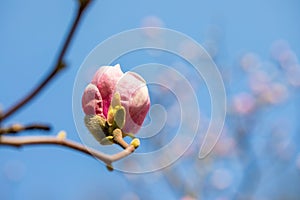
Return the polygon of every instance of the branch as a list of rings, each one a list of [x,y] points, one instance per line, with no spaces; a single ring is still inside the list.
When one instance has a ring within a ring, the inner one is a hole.
[[[82,15],[82,14],[87,6],[89,4],[90,0],[80,0],[80,6],[77,11],[76,16],[73,21],[73,23],[66,38],[54,65],[52,71],[46,76],[44,80],[42,80],[40,84],[22,99],[10,108],[5,112],[0,114],[0,122],[4,120],[13,114],[26,104],[36,96],[64,67],[65,69],[64,57],[67,50],[73,37],[74,33],[77,28]]]
[[[62,138],[59,133],[57,137],[51,136],[20,136],[16,137],[12,136],[0,136],[0,146],[3,145],[11,146],[16,147],[21,147],[27,145],[42,145],[46,144],[53,145],[58,145],[66,147],[75,150],[79,151],[86,154],[94,157],[97,158],[102,161],[107,165],[108,169],[112,169],[111,164],[114,162],[126,157],[135,151],[136,148],[135,148],[134,144],[129,145],[122,151],[113,155],[108,155],[96,150],[92,148],[85,147],[85,146],[79,143],[66,139]]]
[[[7,134],[14,134],[18,133],[22,131],[31,130],[36,130],[49,131],[51,129],[50,126],[41,124],[35,124],[25,125],[17,124],[13,124],[12,126],[4,128],[0,128],[0,135]]]

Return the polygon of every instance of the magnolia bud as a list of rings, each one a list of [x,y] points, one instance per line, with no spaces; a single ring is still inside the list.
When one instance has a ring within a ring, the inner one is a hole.
[[[134,72],[130,72],[122,73],[120,65],[106,66],[100,67],[94,76],[90,84],[85,89],[82,99],[82,107],[85,114],[89,116],[85,121],[87,128],[95,134],[97,128],[103,130],[106,136],[110,135],[105,133],[106,130],[103,124],[96,126],[97,122],[95,123],[87,120],[99,119],[91,116],[98,116],[107,121],[108,130],[120,128],[123,133],[137,133],[141,126],[150,107],[150,100],[147,86],[144,79]],[[94,127],[88,127],[92,125]]]

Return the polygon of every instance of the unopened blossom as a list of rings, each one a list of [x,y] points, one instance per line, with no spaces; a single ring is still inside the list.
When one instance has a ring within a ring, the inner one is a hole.
[[[85,121],[86,125],[90,131],[98,140],[104,137],[99,136],[100,131],[104,131],[105,136],[109,136],[114,129],[117,128],[121,129],[124,134],[133,134],[137,133],[141,126],[150,107],[150,100],[147,87],[144,78],[133,72],[122,73],[121,69],[119,64],[114,66],[106,66],[100,67],[94,76],[90,84],[86,87],[82,97],[82,106],[83,110],[86,115]]]

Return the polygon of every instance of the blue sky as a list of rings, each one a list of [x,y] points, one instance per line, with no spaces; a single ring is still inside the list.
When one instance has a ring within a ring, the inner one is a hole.
[[[50,134],[55,134],[61,130],[65,130],[69,138],[80,142],[74,123],[72,112],[72,90],[77,71],[85,58],[94,47],[107,38],[122,31],[140,27],[148,16],[154,16],[161,20],[164,27],[182,32],[203,45],[210,37],[217,38],[219,43],[217,63],[223,69],[234,69],[239,57],[245,52],[255,52],[264,60],[270,59],[270,47],[275,40],[286,40],[296,55],[300,55],[299,1],[295,0],[280,1],[276,0],[258,1],[260,0],[244,1],[235,0],[223,1],[218,0],[162,1],[155,0],[149,1],[113,1],[104,0],[92,2],[82,20],[68,52],[66,61],[68,66],[41,94],[7,121],[6,125],[17,122],[23,123],[40,122],[50,123],[53,128]],[[161,197],[172,199],[178,199],[177,194],[170,189],[158,172],[153,175],[149,174],[144,175],[147,181],[138,182],[139,177],[118,172],[109,173],[101,163],[94,159],[68,149],[50,146],[41,147],[27,147],[19,149],[0,147],[0,199],[10,200],[25,199],[119,199],[136,193],[144,199],[158,199],[158,190],[166,191]],[[31,90],[46,74],[50,70],[74,14],[75,14],[76,0],[62,1],[58,0],[46,1],[31,0],[27,1],[18,0],[2,1],[0,3],[0,83],[0,104],[1,108],[7,108]],[[239,87],[231,84],[229,91],[239,90]],[[139,184],[145,185],[139,189]],[[216,199],[210,196],[206,199]],[[39,134],[38,131],[30,134]],[[145,192],[153,194],[148,196]],[[180,160],[176,163],[180,165]]]

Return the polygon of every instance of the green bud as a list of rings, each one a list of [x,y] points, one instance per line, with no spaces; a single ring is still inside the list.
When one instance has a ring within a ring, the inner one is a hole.
[[[113,97],[111,104],[112,107],[114,108],[118,106],[121,106],[121,98],[119,92],[116,92]]]
[[[140,140],[137,138],[136,138],[132,140],[130,144],[134,146],[136,150],[140,145]]]
[[[121,129],[122,129],[125,123],[125,119],[126,115],[125,108],[122,106],[119,106],[115,107],[115,109],[114,120],[117,126]]]
[[[112,106],[110,106],[108,111],[107,118],[107,122],[109,126],[112,126],[114,121],[114,110]]]
[[[105,118],[102,117],[98,115],[86,115],[84,118],[84,120],[85,124],[88,129],[92,134],[96,140],[100,142],[105,136],[105,134],[103,130],[105,129],[105,122],[106,122]]]

